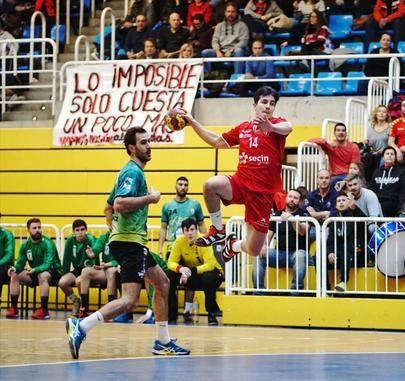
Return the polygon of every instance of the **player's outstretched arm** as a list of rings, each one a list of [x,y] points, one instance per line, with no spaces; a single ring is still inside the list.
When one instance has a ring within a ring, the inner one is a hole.
[[[146,196],[134,197],[119,197],[115,198],[114,203],[114,210],[119,213],[127,213],[141,208],[147,205],[152,204],[158,203],[160,199],[160,192],[153,190]]]
[[[204,127],[188,113],[183,116],[186,120],[188,125],[190,125],[200,137],[204,141],[211,146],[217,148],[228,148],[229,146],[222,136],[212,131],[208,130]]]

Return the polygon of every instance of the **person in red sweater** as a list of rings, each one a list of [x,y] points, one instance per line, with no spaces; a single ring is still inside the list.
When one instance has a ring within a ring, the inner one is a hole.
[[[209,26],[213,24],[213,10],[209,2],[205,0],[194,0],[188,7],[187,22],[187,26],[192,29],[193,27],[193,19],[192,21],[193,16],[197,14],[201,14],[203,15],[205,24],[209,25]]]
[[[379,40],[379,36],[384,29],[393,29],[393,41],[396,43],[405,39],[405,0],[377,0],[373,12],[373,16],[367,23],[365,28],[366,32],[365,43],[366,41],[366,48],[370,42],[377,41]]]
[[[404,162],[405,154],[405,100],[402,100],[401,105],[401,109],[402,117],[395,119],[392,123],[391,131],[389,136],[388,145],[394,148],[396,152],[397,161],[402,164]]]
[[[326,139],[320,138],[315,138],[309,139],[310,142],[318,144],[327,155],[332,176],[332,187],[339,181],[343,180],[349,172],[350,163],[360,161],[360,153],[358,145],[347,140],[347,129],[345,123],[337,123],[334,128],[335,141],[329,143]]]

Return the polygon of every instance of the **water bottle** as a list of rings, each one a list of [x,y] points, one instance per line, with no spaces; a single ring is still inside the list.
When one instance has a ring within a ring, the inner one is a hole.
[[[193,317],[193,321],[194,323],[198,323],[199,319],[199,303],[197,297],[194,297],[193,304],[192,313]]]

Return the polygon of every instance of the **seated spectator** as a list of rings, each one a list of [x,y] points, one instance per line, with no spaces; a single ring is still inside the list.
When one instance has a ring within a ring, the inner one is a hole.
[[[293,4],[295,10],[294,13],[294,18],[299,21],[296,31],[297,36],[302,36],[304,32],[307,28],[310,23],[310,19],[315,10],[319,19],[324,19],[326,10],[325,4],[323,0],[296,0]]]
[[[365,167],[365,175],[366,183],[370,183],[369,182],[373,173],[380,165],[383,149],[388,146],[388,142],[391,125],[391,120],[388,108],[384,105],[379,105],[372,111],[369,125],[368,125],[366,133],[367,137],[365,141],[364,140],[365,148],[362,157],[362,161]]]
[[[156,39],[152,38],[146,38],[144,42],[144,46],[143,50],[137,53],[136,58],[137,59],[154,59],[159,57],[159,55],[157,47],[157,43]]]
[[[93,253],[85,251],[95,245],[96,240],[93,236],[87,233],[87,226],[86,222],[80,219],[73,220],[72,226],[73,234],[69,236],[66,242],[62,262],[63,275],[59,282],[59,286],[68,298],[72,301],[73,305],[72,315],[77,315],[80,308],[80,298],[74,294],[72,287],[76,285],[83,269],[88,266],[91,267],[97,263]]]
[[[13,234],[9,231],[5,229],[0,226],[0,307],[1,305],[1,300],[2,290],[3,284],[8,284],[9,279],[8,274],[8,268],[14,264],[15,240]]]
[[[197,14],[192,17],[193,28],[191,29],[190,36],[191,43],[193,47],[194,51],[196,57],[201,57],[201,54],[204,49],[210,49],[213,35],[214,31],[214,28],[208,25],[204,22],[204,18],[202,14]]]
[[[91,258],[95,258],[95,263],[100,263],[92,266],[87,266],[82,269],[79,279],[76,283],[80,291],[81,307],[78,313],[77,317],[82,318],[89,316],[89,291],[91,283],[92,282],[104,288],[107,287],[108,295],[108,302],[116,299],[117,295],[117,284],[116,280],[118,263],[109,253],[108,241],[110,235],[110,231],[108,231],[99,237],[92,247],[88,247],[85,249],[87,257]],[[98,259],[101,253],[101,261]]]
[[[135,27],[130,29],[126,36],[125,41],[125,48],[128,59],[136,59],[138,53],[142,51],[144,47],[144,43],[145,39],[150,37],[154,37],[154,31],[147,25],[147,21],[146,16],[142,14],[137,14],[135,21]]]
[[[347,130],[345,124],[341,123],[337,123],[334,127],[335,140],[333,142],[329,142],[325,139],[321,138],[315,138],[309,139],[310,142],[318,144],[326,154],[328,156],[332,177],[332,186],[334,186],[336,182],[344,179],[348,173],[350,164],[355,161],[360,161],[360,152],[357,144],[350,142],[347,138]]]
[[[244,79],[271,79],[275,78],[275,70],[273,61],[267,60],[261,61],[247,61],[245,70]],[[243,98],[249,96],[249,91],[254,92],[259,88],[267,84],[263,82],[250,82],[245,83],[241,83],[240,86],[241,89],[240,94]],[[252,55],[249,57],[267,57],[269,56],[264,50],[263,40],[257,39],[252,42]],[[274,89],[279,90],[279,84],[275,82],[271,82],[270,84]]]
[[[317,220],[321,225],[326,219],[338,215],[335,207],[336,199],[338,193],[336,189],[331,186],[331,175],[329,170],[325,169],[321,169],[318,173],[317,178],[317,182],[318,188],[312,191],[307,194],[306,210],[309,215]],[[316,238],[316,233],[315,226],[311,226],[309,234],[309,239],[312,243]]]
[[[202,235],[198,233],[197,224],[194,219],[188,218],[182,222],[183,235],[179,236],[174,243],[168,261],[168,270],[167,274],[170,280],[169,303],[169,321],[176,321],[178,314],[178,301],[176,293],[178,282],[187,289],[196,290],[203,289],[205,296],[205,307],[208,313],[208,325],[219,325],[215,315],[220,310],[216,300],[216,291],[224,279],[221,265],[219,264],[214,255],[212,247],[201,247],[195,245],[196,239]]]
[[[405,200],[405,171],[397,163],[397,155],[396,150],[392,147],[386,147],[383,151],[383,160],[384,164],[374,172],[369,185],[369,189],[373,191],[377,196],[381,205],[384,217],[396,217],[403,208]]]
[[[137,15],[141,14],[145,15],[150,25],[152,26],[156,23],[157,19],[156,18],[154,6],[152,1],[148,0],[133,0],[128,13],[127,18],[130,18],[131,20],[135,20]]]
[[[189,1],[187,0],[163,0],[159,7],[160,1],[154,0],[156,12],[161,15],[157,18],[163,21],[163,23],[168,23],[169,17],[171,13],[175,12],[180,15],[181,20],[187,20]]]
[[[304,281],[307,265],[307,257],[309,250],[306,241],[306,237],[308,229],[308,223],[295,221],[295,222],[287,221],[292,217],[305,215],[303,211],[299,207],[302,196],[298,190],[293,189],[289,191],[286,197],[286,207],[281,211],[276,213],[275,215],[281,216],[282,222],[277,222],[271,221],[269,226],[268,243],[277,232],[276,241],[276,248],[270,248],[268,252],[265,244],[259,257],[253,260],[253,270],[252,275],[254,288],[265,289],[265,273],[267,267],[277,267],[282,268],[288,265],[293,271],[292,283],[291,290],[300,290],[304,288]],[[260,294],[261,290],[256,293]]]
[[[228,3],[225,9],[225,17],[224,21],[218,24],[215,29],[212,41],[212,49],[207,49],[202,52],[202,56],[206,58],[211,57],[216,57],[220,58],[227,57],[245,57],[245,50],[248,44],[249,38],[249,30],[245,23],[239,19],[238,10],[234,3]],[[244,63],[242,62],[234,62],[234,73],[243,73]],[[211,72],[211,63],[205,63],[205,72]]]
[[[188,7],[187,21],[187,25],[192,31],[193,25],[193,16],[197,14],[199,14],[203,15],[204,21],[208,26],[212,26],[214,22],[213,21],[213,10],[208,0],[194,0],[194,1],[190,3]]]
[[[190,43],[186,43],[182,45],[179,51],[179,58],[187,59],[192,58],[193,58],[194,53],[192,44]]]
[[[20,290],[20,284],[25,284],[35,288],[38,284],[40,288],[41,303],[41,307],[32,313],[32,318],[41,320],[45,319],[49,319],[48,305],[49,297],[49,286],[51,279],[56,282],[60,276],[59,260],[56,247],[52,240],[42,235],[42,230],[41,221],[37,218],[32,218],[27,221],[27,229],[30,237],[20,247],[18,257],[14,266],[9,268],[8,273],[11,279],[10,284],[10,293],[11,307],[8,308],[6,318],[14,319],[18,317],[18,310],[17,306]],[[28,261],[29,269],[24,269]]]
[[[275,0],[249,0],[245,7],[243,20],[249,28],[250,33],[262,33],[267,32],[269,28],[267,24],[270,19],[283,14],[283,12],[276,2]]]
[[[169,26],[162,27],[159,31],[159,37],[158,42],[160,50],[160,58],[177,58],[179,53],[180,47],[185,43],[189,41],[189,30],[181,25],[181,20],[180,15],[176,12],[172,12],[169,17]]]
[[[370,42],[376,41],[380,33],[387,28],[393,29],[393,39],[395,43],[405,40],[405,2],[402,0],[377,0],[373,10],[373,17],[367,22],[365,28],[366,29],[365,42],[367,47]]]
[[[385,58],[368,58],[366,62],[364,71],[367,77],[388,77],[389,65],[390,57]],[[397,49],[391,47],[391,36],[386,33],[382,33],[380,40],[380,47],[374,49],[370,51],[370,54],[391,54],[398,53]]]
[[[362,161],[357,161],[355,162],[351,162],[349,166],[349,168],[348,175],[352,175],[351,174],[359,176],[361,180],[362,186],[366,186],[367,184],[365,177],[365,167]],[[334,187],[338,192],[342,190],[346,192],[346,177],[345,179],[337,182],[336,183]]]
[[[405,156],[405,99],[401,101],[401,112],[402,116],[394,120],[392,124],[392,128],[389,136],[388,143],[389,146],[394,148],[396,152],[396,156],[399,163],[403,163]]]
[[[353,265],[355,256],[364,250],[364,234],[361,230],[362,223],[349,222],[343,221],[339,221],[329,224],[330,233],[327,239],[327,260],[329,264],[340,270],[340,282],[336,284],[335,289],[338,291],[346,291],[347,283],[349,280],[350,270]],[[365,217],[364,213],[357,207],[351,194],[341,193],[337,196],[336,203],[336,207],[339,217]],[[330,289],[329,275],[327,271],[327,289]]]
[[[211,0],[210,2],[214,10],[214,23],[217,24],[223,21],[224,21],[224,17],[226,6],[231,3],[235,4],[238,10],[239,8],[245,7],[247,0]]]

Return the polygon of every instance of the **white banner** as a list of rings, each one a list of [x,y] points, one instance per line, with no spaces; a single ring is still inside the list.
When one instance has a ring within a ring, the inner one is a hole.
[[[164,117],[169,110],[177,107],[181,107],[190,112],[193,104],[202,68],[202,61],[195,60],[183,61],[171,62],[124,61],[116,63],[78,65],[67,68],[66,73],[67,85],[61,112],[54,130],[53,145],[68,146],[122,143],[126,130],[131,127],[144,127],[151,135],[152,143],[165,143],[182,144],[184,140],[184,131],[173,132],[164,125]]]

